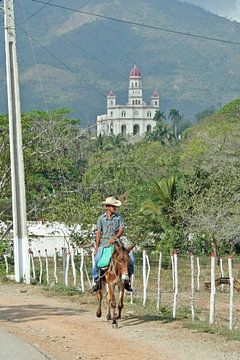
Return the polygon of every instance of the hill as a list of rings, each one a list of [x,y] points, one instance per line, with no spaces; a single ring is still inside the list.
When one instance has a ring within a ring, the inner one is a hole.
[[[207,108],[218,107],[239,96],[240,71],[239,66],[239,45],[235,45],[196,38],[109,20],[30,1],[26,4],[21,2],[16,3],[16,15],[22,110],[26,111],[36,108],[44,109],[64,107],[71,108],[76,116],[80,117],[83,124],[94,123],[97,114],[105,113],[106,94],[111,88],[115,91],[119,103],[125,103],[127,99],[128,75],[132,65],[136,62],[142,71],[145,101],[148,101],[152,89],[157,89],[161,98],[161,110],[167,113],[170,108],[176,108],[188,118],[193,119],[196,113]],[[194,33],[209,37],[220,38],[233,41],[240,41],[240,24],[225,19],[209,13],[198,7],[173,0],[132,0],[112,1],[109,7],[109,1],[103,0],[78,1],[68,0],[67,7],[83,11],[183,32]],[[1,50],[0,61],[0,83],[5,84],[4,55]],[[0,101],[0,113],[6,112],[6,96],[4,91]],[[54,3],[66,8],[66,1],[60,0]],[[3,51],[3,30],[0,35],[0,41]]]

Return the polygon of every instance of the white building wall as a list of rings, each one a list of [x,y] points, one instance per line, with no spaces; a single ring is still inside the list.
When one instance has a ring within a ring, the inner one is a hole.
[[[133,78],[132,79],[130,75],[128,94],[128,101],[127,105],[117,105],[116,100],[116,96],[111,92],[107,99],[107,114],[103,115],[97,116],[97,135],[101,134],[104,135],[111,135],[111,127],[114,135],[121,134],[122,126],[125,125],[126,127],[126,135],[133,135],[134,129],[134,125],[139,125],[139,136],[145,136],[147,130],[147,126],[150,125],[151,126],[151,130],[155,127],[156,123],[153,119],[156,112],[159,108],[159,97],[155,91],[154,94],[151,98],[151,104],[149,105],[142,101],[142,87],[141,78],[137,74],[138,78]],[[140,105],[135,103],[140,100]],[[134,100],[134,106],[132,103]],[[131,76],[132,69],[130,73]]]

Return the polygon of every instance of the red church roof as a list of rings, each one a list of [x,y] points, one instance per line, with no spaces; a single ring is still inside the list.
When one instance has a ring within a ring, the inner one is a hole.
[[[159,96],[157,92],[156,91],[155,89],[151,97],[154,98],[158,98]]]
[[[107,96],[115,96],[115,95],[112,90],[110,91],[109,92]]]
[[[135,64],[133,68],[131,69],[130,74],[130,78],[141,78],[141,74],[139,69],[137,65]]]

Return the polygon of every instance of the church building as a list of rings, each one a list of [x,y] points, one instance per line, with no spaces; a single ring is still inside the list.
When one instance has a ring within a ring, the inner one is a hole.
[[[140,71],[136,64],[130,71],[128,94],[128,103],[125,105],[117,105],[116,96],[111,90],[107,96],[107,114],[97,116],[97,135],[112,135],[110,134],[118,135],[120,134],[125,137],[130,136],[143,137],[155,127],[156,123],[154,120],[155,113],[159,110],[159,94],[155,91],[152,93],[150,105],[147,105],[143,100],[143,91]]]

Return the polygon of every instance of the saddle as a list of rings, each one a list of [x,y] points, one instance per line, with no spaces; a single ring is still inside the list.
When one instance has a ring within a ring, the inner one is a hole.
[[[109,266],[113,252],[114,252],[114,245],[112,245],[103,249],[102,255],[100,259],[97,264],[98,267],[101,268],[105,268]]]

